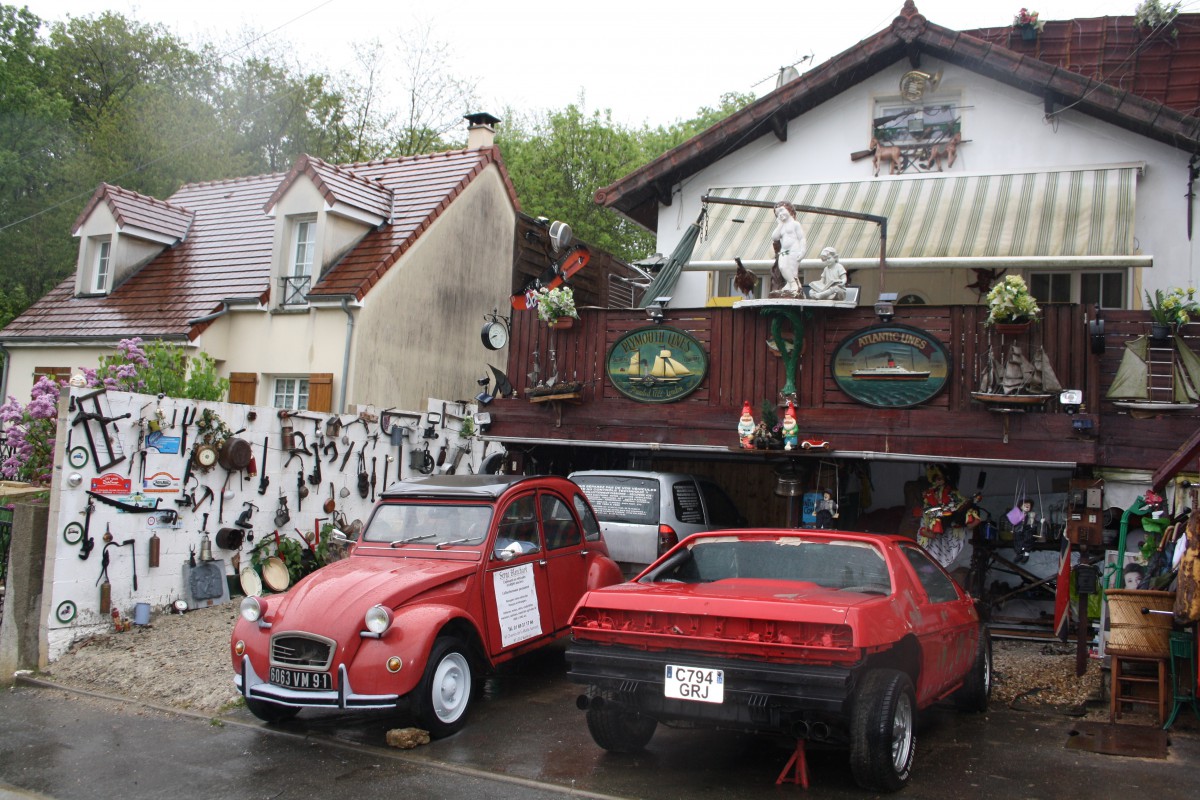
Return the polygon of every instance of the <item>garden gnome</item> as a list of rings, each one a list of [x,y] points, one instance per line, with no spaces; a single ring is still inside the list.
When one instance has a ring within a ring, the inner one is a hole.
[[[745,400],[737,429],[741,447],[747,449],[754,449],[754,444],[753,440],[755,427],[755,422],[751,412],[751,408],[749,402]]]
[[[789,399],[787,410],[782,425],[782,431],[785,450],[790,450],[796,447],[799,441],[798,436],[798,424],[795,415],[795,408],[793,403]]]

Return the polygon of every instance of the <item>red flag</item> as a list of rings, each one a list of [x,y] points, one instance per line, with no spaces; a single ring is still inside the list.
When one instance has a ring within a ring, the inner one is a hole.
[[[1055,592],[1054,631],[1056,636],[1064,642],[1068,639],[1070,615],[1070,585],[1071,563],[1071,549],[1069,540],[1065,535],[1061,538],[1060,555],[1060,562]]]

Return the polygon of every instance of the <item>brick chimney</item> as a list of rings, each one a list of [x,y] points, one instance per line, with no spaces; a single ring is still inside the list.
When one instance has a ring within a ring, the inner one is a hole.
[[[493,146],[495,137],[495,125],[501,120],[485,112],[464,115],[464,119],[468,120],[468,134],[467,149],[481,149]]]

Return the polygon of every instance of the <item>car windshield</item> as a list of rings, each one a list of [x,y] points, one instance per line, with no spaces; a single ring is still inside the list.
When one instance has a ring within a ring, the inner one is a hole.
[[[742,539],[730,537],[701,538],[690,546],[671,555],[642,579],[642,583],[701,583],[732,579],[760,579],[810,582],[826,588],[874,594],[891,594],[891,582],[883,553],[874,545],[862,541],[805,540],[794,537],[771,539]]]
[[[484,504],[385,503],[377,508],[363,535],[363,541],[399,546],[410,543],[428,545],[479,545],[486,537],[492,514],[492,506]]]

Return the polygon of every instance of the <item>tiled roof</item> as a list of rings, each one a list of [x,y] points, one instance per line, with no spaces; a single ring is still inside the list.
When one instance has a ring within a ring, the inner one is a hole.
[[[178,241],[186,236],[194,218],[194,213],[186,208],[102,182],[72,227],[72,233],[76,233],[101,202],[105,203],[121,228],[142,228]]]
[[[617,210],[651,230],[656,230],[658,204],[670,204],[672,186],[767,133],[785,138],[788,122],[902,59],[926,54],[1043,98],[1057,107],[1067,107],[1188,152],[1200,150],[1200,118],[1135,93],[1126,79],[1117,85],[1044,61],[1000,43],[944,28],[926,20],[909,0],[892,25],[738,111],[609,186],[596,190],[594,202]],[[1196,15],[1182,15],[1180,24],[1195,24]]]
[[[218,311],[225,299],[264,302],[270,297],[270,276],[275,219],[263,211],[287,177],[281,173],[241,179],[183,186],[164,206],[186,207],[195,217],[187,240],[156,257],[105,297],[74,297],[74,274],[3,329],[0,339],[163,337],[198,336],[206,324],[191,325],[187,322]],[[314,286],[312,295],[351,295],[360,299],[488,164],[499,164],[514,206],[518,206],[514,190],[495,147],[332,167],[316,159],[303,159],[340,198],[348,197],[348,186],[379,187],[394,198],[382,215],[394,221],[374,229]]]
[[[1138,27],[1133,16],[1103,17],[1046,22],[1038,38],[1026,42],[1012,26],[965,31],[969,35],[1093,79],[1149,100],[1160,102],[1182,114],[1195,116],[1200,108],[1200,14],[1182,14],[1177,17],[1168,30],[1152,33]]]
[[[364,178],[346,168],[335,166],[313,156],[302,155],[263,209],[269,212],[299,176],[304,175],[310,178],[327,203],[332,206],[340,202],[386,220],[392,209],[392,193],[378,181]]]
[[[309,296],[336,295],[352,295],[361,299],[392,265],[415,243],[417,239],[473,180],[491,163],[499,164],[510,197],[516,209],[520,208],[515,191],[503,167],[498,148],[493,147],[474,150],[458,151],[356,164],[350,167],[355,174],[386,186],[394,195],[391,223],[374,230],[316,283]]]

